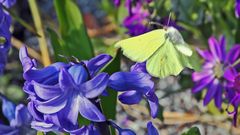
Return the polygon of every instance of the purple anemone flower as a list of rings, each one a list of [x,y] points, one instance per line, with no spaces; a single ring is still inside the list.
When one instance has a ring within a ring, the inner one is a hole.
[[[138,63],[131,67],[131,72],[117,72],[111,75],[109,81],[109,87],[110,87],[115,90],[123,92],[122,94],[118,96],[118,98],[122,103],[130,105],[134,104],[138,104],[141,100],[143,96],[146,98],[149,104],[151,115],[154,118],[156,118],[159,110],[159,102],[157,97],[154,92],[154,84],[152,80],[151,81],[151,77],[148,73],[144,72],[147,69],[144,69],[144,63]]]
[[[143,7],[141,1],[137,2],[135,6],[133,4],[131,1],[132,0],[127,0],[125,4],[126,8],[127,7],[129,14],[124,20],[123,22],[124,28],[125,26],[128,30],[128,34],[131,36],[135,36],[148,32],[150,30],[146,25],[147,19],[149,16],[150,15],[148,11],[143,9]]]
[[[225,48],[226,42],[224,36],[221,36],[218,42],[214,37],[209,38],[208,42],[209,44],[209,49],[211,50],[204,50],[197,49],[197,50],[201,57],[205,60],[201,72],[195,72],[192,74],[192,78],[195,83],[195,85],[192,90],[193,94],[194,93],[198,92],[206,88],[207,92],[205,96],[203,104],[206,105],[212,100],[210,99],[214,99],[215,103],[215,104],[219,109],[221,108],[222,100],[222,93],[223,93],[226,86],[224,84],[225,80],[223,78],[224,73],[227,67],[231,66],[239,57],[240,55],[240,45],[236,45],[227,53]]]
[[[98,122],[105,121],[105,117],[96,106],[97,102],[96,100],[99,95],[106,89],[108,82],[108,74],[104,73],[97,74],[101,69],[103,67],[110,61],[112,57],[108,55],[103,54],[96,57],[88,61],[77,63],[55,63],[49,66],[42,69],[37,69],[35,60],[29,58],[25,47],[20,49],[20,59],[22,63],[24,71],[23,75],[26,82],[25,81],[24,91],[29,94],[29,99],[31,100],[28,105],[28,108],[35,120],[32,125],[33,127],[37,129],[45,132],[54,130],[57,131],[65,131],[70,132],[78,129],[77,120],[79,113],[84,117],[92,121]]]
[[[2,5],[0,3],[0,74],[2,73],[4,68],[7,61],[7,57],[9,49],[10,49],[11,35],[10,30],[11,18],[8,13],[7,13],[2,9]]]
[[[158,131],[157,130],[153,125],[151,121],[147,123],[147,125],[148,135],[159,135]]]
[[[35,135],[36,133],[36,131],[32,129],[30,124],[32,120],[32,118],[27,109],[23,104],[20,104],[16,106],[15,104],[5,98],[6,97],[1,96],[2,102],[2,108],[3,114],[8,120],[10,124],[11,125],[5,125],[2,123],[0,123],[0,134],[3,135]]]
[[[235,15],[238,19],[240,16],[240,0],[236,0],[235,5]]]
[[[229,68],[225,71],[224,76],[224,78],[228,81],[227,84],[227,97],[229,101],[229,105],[231,105],[232,105],[234,109],[232,110],[234,111],[229,111],[229,106],[228,106],[227,110],[230,115],[233,115],[233,125],[235,126],[237,125],[238,109],[238,108],[240,104],[240,73],[239,73],[233,68]]]

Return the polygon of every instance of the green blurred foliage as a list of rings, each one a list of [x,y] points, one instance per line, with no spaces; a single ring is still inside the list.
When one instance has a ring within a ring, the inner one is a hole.
[[[185,132],[181,135],[201,135],[200,131],[198,127],[194,127],[190,128],[187,132]]]

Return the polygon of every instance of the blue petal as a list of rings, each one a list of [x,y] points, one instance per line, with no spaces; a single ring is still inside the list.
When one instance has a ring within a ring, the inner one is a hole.
[[[143,92],[143,93],[147,93],[146,92],[154,87],[154,83],[151,81],[151,77],[147,74],[146,73],[134,72],[117,72],[112,75],[111,76],[109,82],[109,86],[115,90],[120,91],[125,91],[134,90],[139,91],[139,90]]]
[[[129,129],[122,129],[119,131],[119,135],[136,135],[136,133]]]
[[[104,116],[94,104],[90,102],[87,98],[83,97],[80,96],[80,106],[79,111],[81,115],[89,120],[97,122],[101,122],[106,120]]]
[[[156,93],[150,92],[146,94],[147,99],[149,104],[151,115],[153,118],[156,118],[158,114],[159,110],[159,101],[156,95],[154,94]]]
[[[81,128],[74,130],[70,131],[68,130],[64,130],[69,133],[71,134],[69,135],[90,135],[88,129],[88,127],[87,126],[82,126]]]
[[[152,122],[149,122],[147,123],[148,135],[159,135],[159,134],[157,130],[153,125]]]
[[[102,92],[106,89],[108,82],[109,75],[105,73],[102,73],[98,75],[89,81],[88,81],[85,83],[81,85],[80,86],[80,92],[83,93],[84,96],[88,98],[94,98],[102,94]]]
[[[12,102],[6,99],[5,97],[1,96],[2,102],[2,110],[4,115],[8,120],[10,123],[14,118],[15,120],[15,111],[16,105]]]
[[[38,83],[34,81],[32,83],[34,87],[34,90],[37,96],[41,98],[41,99],[48,100],[55,97],[59,96],[63,93],[59,86],[57,85],[45,85]]]
[[[24,73],[24,79],[28,81],[32,81],[33,80],[39,83],[48,84],[50,85],[55,84],[58,82],[58,74],[60,69],[64,67],[65,67],[69,66],[64,63],[62,63],[58,62],[60,63],[55,63],[49,66],[42,69],[37,70],[36,68],[35,70],[33,69],[28,71]]]
[[[27,48],[24,46],[22,48],[21,46],[19,53],[19,57],[23,67],[23,71],[26,72],[32,69],[34,66],[33,60],[28,56]]]
[[[72,77],[68,72],[66,69],[62,68],[60,71],[59,76],[59,84],[61,89],[65,91],[71,90],[77,87]]]
[[[13,127],[8,126],[0,124],[0,134],[3,135],[19,135],[19,133],[18,129],[17,129]]]
[[[43,114],[37,110],[33,101],[30,101],[28,104],[27,109],[28,107],[29,112],[33,117],[34,119],[39,121],[43,121]]]
[[[19,127],[23,125],[30,125],[31,121],[32,121],[32,117],[28,111],[28,110],[23,104],[19,104],[16,108],[15,118],[14,122],[11,122],[10,125],[14,127],[17,126],[15,127]]]
[[[57,97],[56,97],[50,100],[43,102],[38,101],[36,105],[36,109],[41,112],[46,114],[50,114],[55,113],[59,111],[65,107],[67,103],[66,95],[62,95]]]
[[[137,104],[141,101],[142,97],[142,94],[136,91],[128,91],[126,92],[125,92],[118,96],[119,99],[122,103],[130,105]]]
[[[142,62],[144,63],[136,63],[132,66],[131,67],[131,71],[136,71],[146,73],[148,73],[146,69],[146,62]]]
[[[5,7],[9,8],[13,6],[16,2],[16,0],[2,0],[0,1]]]
[[[65,108],[61,110],[62,111],[58,113],[60,121],[64,121],[64,122],[63,124],[68,122],[69,122],[73,125],[76,125],[77,123],[78,114],[80,105],[80,101],[79,101],[80,99],[78,95],[70,95],[72,96],[68,98],[70,98]]]
[[[113,58],[109,55],[105,54],[100,54],[102,55],[99,55],[91,59],[86,63],[88,64],[86,64],[91,76],[93,76],[102,68]]]
[[[52,123],[48,123],[36,121],[33,121],[31,124],[32,128],[33,128],[39,131],[46,132],[54,131],[58,131],[59,128],[53,124]]]
[[[78,84],[78,85],[84,82],[89,78],[88,75],[88,74],[85,68],[80,64],[76,65],[74,65],[69,68],[68,71],[71,75],[76,84]]]

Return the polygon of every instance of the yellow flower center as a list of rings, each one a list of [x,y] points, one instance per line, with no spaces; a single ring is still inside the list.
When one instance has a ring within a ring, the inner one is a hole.
[[[224,72],[223,71],[223,65],[220,63],[216,63],[216,65],[215,65],[213,70],[214,70],[215,77],[220,78],[222,77]]]

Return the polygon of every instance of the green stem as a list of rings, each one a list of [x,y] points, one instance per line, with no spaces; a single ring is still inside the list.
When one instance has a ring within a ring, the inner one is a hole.
[[[43,29],[43,28],[39,12],[36,2],[36,0],[28,0],[28,1],[32,15],[34,22],[37,33],[41,36],[39,37],[38,37],[40,49],[41,51],[43,63],[44,66],[46,66],[50,65],[51,61],[50,63],[50,58],[48,50],[47,43]]]

